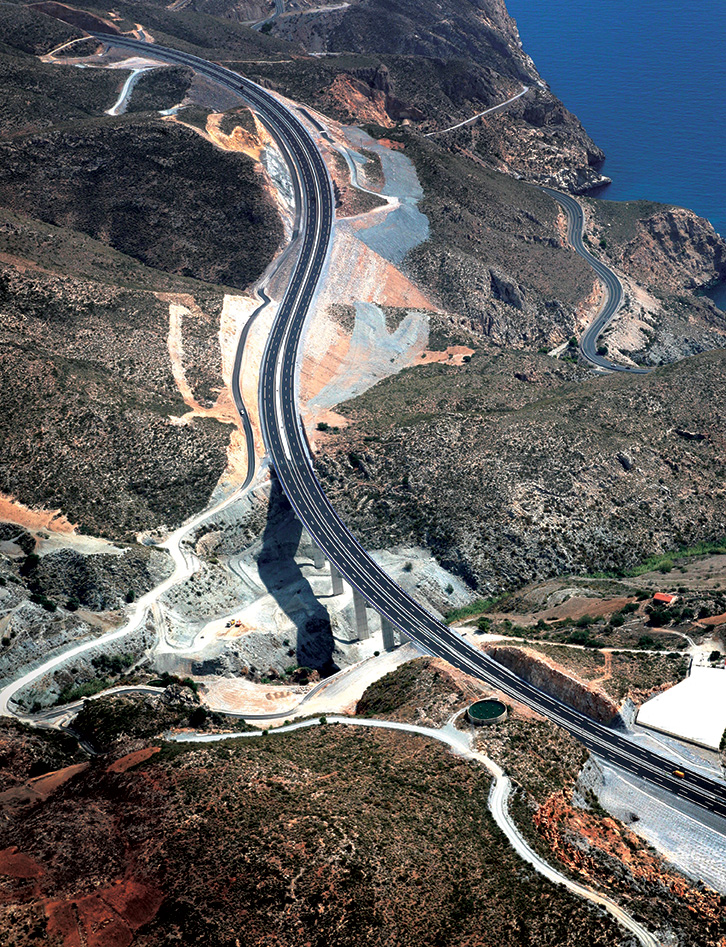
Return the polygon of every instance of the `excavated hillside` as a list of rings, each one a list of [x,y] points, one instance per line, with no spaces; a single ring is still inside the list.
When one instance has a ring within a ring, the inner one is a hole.
[[[643,376],[578,377],[578,370],[544,356],[526,356],[480,351],[463,367],[436,365],[411,368],[338,408],[353,424],[328,438],[316,466],[331,501],[364,544],[374,548],[415,543],[430,548],[444,566],[466,578],[474,589],[492,591],[554,574],[624,569],[658,552],[724,535],[723,480],[724,395],[721,380],[726,366],[724,351],[702,354]]]

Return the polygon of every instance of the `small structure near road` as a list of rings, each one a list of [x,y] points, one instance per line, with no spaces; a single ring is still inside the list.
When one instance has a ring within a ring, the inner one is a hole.
[[[477,726],[488,726],[503,722],[507,717],[507,708],[504,703],[496,699],[484,699],[474,702],[467,710],[467,718],[472,725]]]

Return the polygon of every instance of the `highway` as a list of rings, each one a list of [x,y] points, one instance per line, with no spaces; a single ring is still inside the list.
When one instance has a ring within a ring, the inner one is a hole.
[[[308,443],[298,411],[298,365],[305,324],[323,273],[331,241],[334,212],[332,185],[319,149],[299,118],[267,91],[221,67],[180,52],[126,38],[100,34],[97,38],[116,47],[128,48],[167,62],[181,63],[240,93],[260,114],[289,161],[292,174],[298,177],[303,211],[303,227],[299,256],[267,342],[261,369],[259,403],[264,441],[280,482],[297,515],[319,548],[376,610],[429,652],[535,709],[570,732],[596,755],[705,809],[726,817],[726,783],[688,771],[683,778],[675,777],[673,762],[633,742],[625,731],[600,724],[533,687],[462,639],[401,589],[363,549],[334,511],[315,475]],[[592,258],[605,274],[611,272]]]
[[[623,292],[622,285],[618,277],[586,248],[583,241],[584,223],[584,215],[580,203],[571,195],[546,187],[540,188],[558,202],[566,214],[568,222],[568,240],[574,250],[586,260],[604,285],[607,297],[601,310],[582,336],[579,345],[579,349],[584,359],[597,369],[638,374],[647,374],[651,369],[616,364],[597,352],[597,340],[615,316],[623,302]]]

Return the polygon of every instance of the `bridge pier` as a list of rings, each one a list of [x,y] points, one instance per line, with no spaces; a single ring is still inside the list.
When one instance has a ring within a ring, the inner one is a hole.
[[[321,549],[313,542],[313,555],[314,567],[318,570],[323,569],[325,565],[326,559],[325,555]]]
[[[358,640],[366,640],[370,638],[370,633],[368,625],[368,621],[366,607],[366,602],[362,595],[354,587],[353,592],[353,597],[356,625],[356,629]]]
[[[332,562],[330,564],[330,569],[332,584],[332,595],[336,596],[343,594],[344,590],[343,579],[341,574]]]
[[[383,646],[384,650],[389,651],[393,650],[396,646],[395,635],[396,628],[388,619],[381,615],[381,627],[383,642]]]

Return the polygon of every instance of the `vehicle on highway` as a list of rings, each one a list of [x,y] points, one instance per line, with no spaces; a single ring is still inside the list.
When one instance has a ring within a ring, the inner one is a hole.
[[[677,769],[673,771],[673,775],[676,777],[681,778],[685,778],[685,772],[681,770]]]

